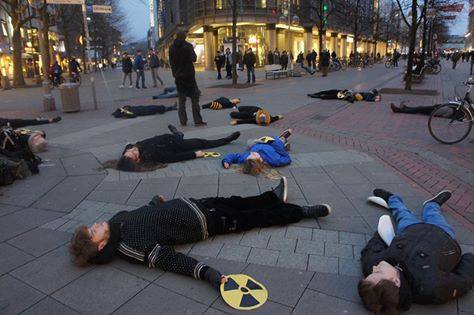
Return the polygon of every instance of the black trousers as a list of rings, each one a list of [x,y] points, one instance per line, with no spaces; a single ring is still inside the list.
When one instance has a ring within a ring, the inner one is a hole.
[[[220,66],[216,66],[218,75],[217,78],[218,79],[222,79],[221,70],[222,67],[219,65]]]
[[[37,125],[49,124],[49,120],[47,119],[12,119],[0,118],[0,126],[5,126],[9,124],[13,128],[21,128],[21,127]]]
[[[256,124],[255,115],[255,114],[260,108],[256,106],[239,106],[237,107],[238,111],[236,112],[231,112],[230,115],[231,118],[236,119],[238,125],[239,124]],[[271,123],[275,122],[275,121],[279,120],[279,116],[271,116]]]
[[[282,202],[273,192],[269,191],[257,196],[247,197],[234,196],[227,198],[221,197],[200,199],[194,200],[203,211],[207,219],[209,235],[224,234],[233,232],[249,230],[253,228],[264,227],[268,227],[278,225],[286,225],[292,223],[299,222],[303,217],[302,206]]]
[[[328,99],[337,99],[337,95],[341,90],[336,89],[332,89],[330,90],[326,90],[311,94],[308,94],[308,96],[313,98]]]
[[[183,139],[180,141],[173,144],[173,150],[179,152],[190,151],[213,148],[223,146],[229,144],[230,141],[226,138],[224,138],[213,140],[209,140],[197,138],[193,138],[189,139]]]
[[[226,65],[226,78],[232,78],[232,66],[233,65],[230,64]]]
[[[400,112],[403,113],[412,114],[416,114],[431,115],[431,113],[440,105],[436,105],[432,106],[428,106],[410,107],[406,106],[400,108]]]
[[[201,106],[203,110],[204,109],[210,109],[212,104],[212,102],[211,102],[204,104]],[[225,104],[227,105],[220,104],[222,105],[222,109],[227,109],[232,108],[236,105],[230,104]]]
[[[172,110],[176,109],[175,108],[171,106],[157,105],[148,105],[144,106],[125,106],[127,110],[131,111],[138,116],[145,116],[149,115],[162,114],[168,111]]]

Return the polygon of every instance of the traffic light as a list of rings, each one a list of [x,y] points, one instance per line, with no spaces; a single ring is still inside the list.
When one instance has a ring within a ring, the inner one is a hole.
[[[327,13],[329,8],[328,4],[323,4],[323,12],[326,13]]]

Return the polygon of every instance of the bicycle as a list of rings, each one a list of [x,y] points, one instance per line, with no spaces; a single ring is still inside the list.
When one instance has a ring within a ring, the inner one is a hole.
[[[395,66],[394,60],[392,58],[388,58],[385,62],[385,67],[388,68],[394,68]]]
[[[432,137],[439,142],[445,144],[454,144],[462,141],[470,134],[474,120],[474,104],[470,97],[471,90],[474,83],[474,78],[470,78],[467,82],[463,82],[463,85],[467,86],[468,88],[463,98],[456,97],[455,100],[448,103],[437,106],[432,112],[428,121],[428,125],[429,131]]]

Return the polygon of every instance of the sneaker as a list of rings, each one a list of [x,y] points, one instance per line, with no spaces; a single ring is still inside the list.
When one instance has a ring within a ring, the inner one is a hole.
[[[281,138],[288,139],[292,134],[292,130],[293,129],[289,128],[285,130],[280,134],[279,138]]]
[[[120,84],[119,89],[123,89],[124,87],[124,85],[121,85]]]
[[[197,127],[200,127],[207,126],[207,123],[203,121],[193,124]]]
[[[284,145],[286,151],[290,151],[291,150],[291,146],[289,142],[286,142]]]
[[[286,177],[282,176],[280,180],[280,182],[278,186],[277,186],[272,190],[279,199],[285,203],[287,202],[287,179]]]
[[[133,85],[129,85],[129,88],[132,89],[133,89]]]
[[[373,194],[375,196],[383,199],[388,205],[389,198],[393,195],[392,193],[388,191],[383,189],[377,188],[378,189],[374,189]]]
[[[331,207],[327,204],[319,204],[321,205],[306,206],[302,206],[303,212],[307,217],[313,217],[315,218],[328,216],[331,212],[332,211]]]
[[[52,123],[56,123],[62,120],[63,119],[59,116],[52,118],[50,122]]]
[[[444,204],[445,202],[449,200],[452,195],[452,193],[448,190],[444,190],[440,192],[437,195],[430,199],[426,200],[423,204],[423,206],[430,202],[434,202],[438,204],[440,206]]]

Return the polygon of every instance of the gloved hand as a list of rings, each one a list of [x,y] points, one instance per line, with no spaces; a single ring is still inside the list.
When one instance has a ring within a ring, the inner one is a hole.
[[[208,282],[215,288],[219,290],[222,278],[223,277],[221,273],[213,268],[212,267],[208,267],[204,274],[204,279]]]

